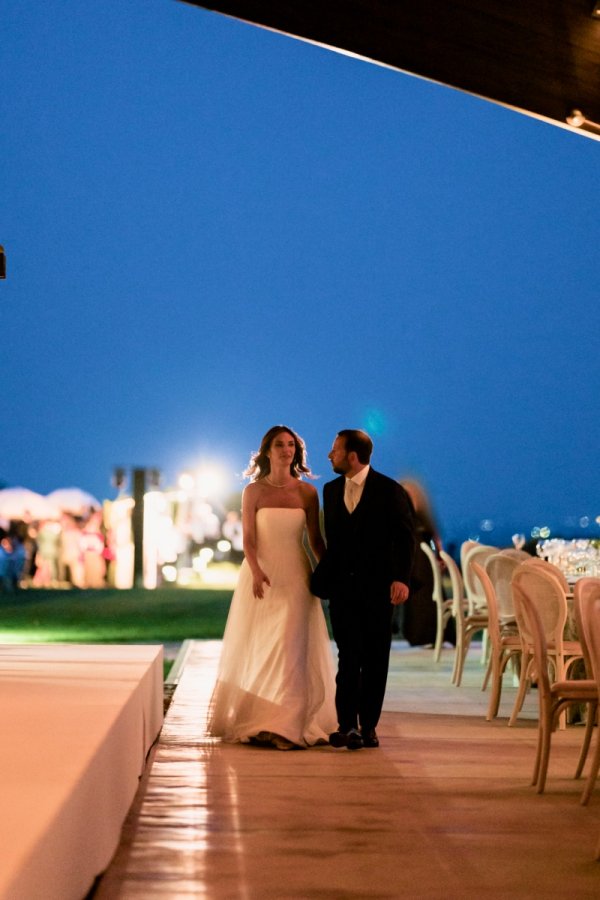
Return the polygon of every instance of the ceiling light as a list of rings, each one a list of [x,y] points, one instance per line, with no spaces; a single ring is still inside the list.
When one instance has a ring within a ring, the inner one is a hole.
[[[574,109],[566,119],[567,123],[572,126],[595,134],[600,134],[600,124],[586,118],[584,114],[579,109]]]

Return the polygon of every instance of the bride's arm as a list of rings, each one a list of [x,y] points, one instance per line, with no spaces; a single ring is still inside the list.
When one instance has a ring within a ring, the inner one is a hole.
[[[251,570],[253,578],[253,596],[263,598],[264,584],[270,586],[269,578],[259,565],[257,557],[256,536],[256,520],[257,492],[260,488],[255,484],[250,484],[243,490],[242,501],[243,547],[246,560]]]
[[[319,520],[319,503],[318,494],[313,485],[304,485],[308,496],[306,509],[307,531],[308,538],[311,549],[318,563],[324,554],[326,547],[321,532]]]

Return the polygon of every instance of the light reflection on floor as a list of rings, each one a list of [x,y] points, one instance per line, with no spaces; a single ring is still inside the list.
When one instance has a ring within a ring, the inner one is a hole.
[[[581,784],[572,780],[582,732],[574,727],[555,735],[546,795],[538,797],[529,785],[537,732],[535,691],[528,697],[517,727],[510,729],[505,725],[516,693],[507,683],[498,720],[485,722],[488,694],[481,691],[483,672],[477,647],[468,661],[462,688],[451,686],[452,650],[445,650],[441,664],[433,664],[430,651],[394,648],[388,694],[380,728],[381,750],[353,753],[320,747],[296,754],[245,745],[224,745],[203,735],[203,725],[216,671],[220,642],[194,642],[170,707],[138,810],[133,813],[118,855],[99,886],[94,900],[179,900],[185,898],[260,900],[265,897],[324,900],[366,897],[393,900],[399,896],[431,898],[479,896],[483,884],[486,896],[524,898],[553,893],[558,876],[575,897],[597,896],[600,867],[592,862],[600,824],[596,806],[580,807]]]

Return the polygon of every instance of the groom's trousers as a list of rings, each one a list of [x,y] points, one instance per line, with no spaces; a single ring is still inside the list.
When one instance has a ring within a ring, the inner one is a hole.
[[[350,581],[345,584],[343,593],[330,600],[330,616],[334,639],[337,645],[339,658],[336,680],[336,705],[339,729],[344,732],[357,727],[368,730],[376,727],[380,717],[386,689],[391,641],[393,608],[390,603],[389,590],[374,595],[360,589]]]

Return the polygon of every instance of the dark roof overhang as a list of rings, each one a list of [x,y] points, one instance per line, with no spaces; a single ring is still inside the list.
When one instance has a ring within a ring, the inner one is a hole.
[[[600,19],[593,16],[594,0],[446,0],[428,3],[417,0],[253,0],[183,0],[189,3],[409,73],[470,93],[544,120],[600,138]]]

